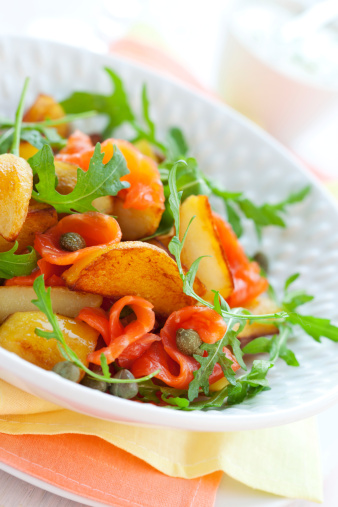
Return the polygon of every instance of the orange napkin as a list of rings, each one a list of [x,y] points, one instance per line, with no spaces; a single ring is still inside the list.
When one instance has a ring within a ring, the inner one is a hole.
[[[137,458],[97,437],[77,434],[65,434],[49,436],[41,435],[9,435],[1,433],[0,438],[0,461],[17,469],[53,485],[75,494],[116,507],[211,507],[214,503],[217,488],[222,476],[222,472],[218,472],[196,479],[185,479],[168,477]]]

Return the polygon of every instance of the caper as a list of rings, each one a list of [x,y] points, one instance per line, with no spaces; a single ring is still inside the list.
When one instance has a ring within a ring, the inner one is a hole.
[[[262,252],[258,252],[253,256],[253,260],[256,261],[266,274],[269,270],[269,261],[266,255]]]
[[[69,361],[63,361],[55,364],[52,370],[55,374],[56,373],[62,377],[72,381],[77,383],[80,379],[81,372],[79,368],[71,362]]]
[[[108,391],[107,390],[107,383],[103,381],[94,378],[87,374],[86,374],[83,379],[82,378],[81,384],[92,389],[95,389],[104,392]]]
[[[187,355],[192,356],[195,354],[201,355],[204,353],[200,349],[200,347],[203,343],[198,333],[194,329],[189,329],[179,328],[176,333],[176,343],[179,351]]]
[[[80,234],[72,232],[69,232],[62,235],[61,236],[59,240],[60,247],[64,250],[72,252],[85,248],[86,248],[86,243],[84,239]]]
[[[131,399],[135,397],[138,393],[138,387],[137,383],[117,383],[109,385],[109,391],[112,395],[120,397],[126,399]],[[113,378],[126,380],[130,380],[135,378],[133,374],[127,369],[122,369],[115,374]]]

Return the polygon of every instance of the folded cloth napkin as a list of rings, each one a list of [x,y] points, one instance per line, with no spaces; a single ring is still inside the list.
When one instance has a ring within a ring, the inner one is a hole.
[[[255,431],[211,433],[166,429],[155,429],[100,420],[64,409],[26,393],[0,380],[0,459],[7,464],[71,491],[80,492],[85,496],[107,502],[112,501],[111,505],[124,505],[124,501],[136,506],[193,506],[196,497],[196,505],[212,506],[220,477],[217,471],[222,471],[251,487],[280,495],[321,502],[322,492],[320,457],[315,419],[309,419],[281,427]],[[152,466],[141,465],[140,459]]]
[[[0,380],[0,460],[11,466],[63,489],[109,505],[134,507],[212,507],[222,471],[248,486],[279,495],[322,502],[322,483],[317,429],[315,419],[309,419],[281,427],[247,432],[215,433],[188,432],[183,430],[155,429],[102,421],[67,410],[24,392]],[[169,72],[193,87],[203,90],[182,67],[163,53],[133,41],[115,43],[111,50],[125,57],[132,57],[165,73]]]

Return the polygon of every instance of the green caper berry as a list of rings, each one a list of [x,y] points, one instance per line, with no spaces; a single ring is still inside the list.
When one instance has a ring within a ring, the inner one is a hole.
[[[55,364],[52,370],[55,373],[59,375],[64,378],[74,382],[78,382],[80,380],[81,372],[79,368],[71,362],[69,361],[63,361]]]
[[[86,248],[86,243],[84,239],[80,234],[71,232],[69,232],[62,235],[61,236],[59,240],[60,247],[64,250],[72,252],[85,248]]]
[[[266,274],[269,270],[269,261],[266,255],[262,252],[258,252],[253,256],[253,260],[256,261]]]
[[[187,329],[181,328],[176,331],[176,341],[177,347],[179,351],[187,355],[192,356],[195,354],[201,355],[204,353],[199,349],[203,342],[199,335],[196,331],[192,329]]]
[[[89,375],[87,374],[86,374],[81,382],[81,384],[92,389],[98,390],[104,392],[108,391],[107,390],[107,383],[103,381],[95,379]]]
[[[131,399],[135,397],[138,393],[138,387],[137,383],[118,383],[109,385],[109,391],[112,395],[120,397],[126,399]],[[126,380],[130,380],[135,378],[133,374],[127,369],[123,369],[115,374],[113,378]]]

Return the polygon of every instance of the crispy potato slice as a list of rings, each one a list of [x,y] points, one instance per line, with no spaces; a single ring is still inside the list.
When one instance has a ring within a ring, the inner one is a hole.
[[[278,328],[272,323],[267,321],[265,322],[254,322],[246,325],[242,332],[238,336],[238,338],[243,339],[252,339],[257,337],[264,336],[272,335],[278,333]],[[279,312],[281,310],[273,300],[266,296],[261,296],[249,305],[246,306],[247,309],[251,311],[255,315],[259,315],[275,313]]]
[[[64,287],[51,287],[51,295],[53,311],[62,315],[73,318],[77,317],[81,309],[88,307],[100,307],[102,303],[102,296],[93,294],[87,294],[71,291]],[[0,286],[0,323],[4,321],[9,315],[18,312],[37,311],[37,308],[31,301],[37,298],[33,287],[9,286]]]
[[[0,156],[0,234],[6,241],[14,241],[17,237],[25,221],[31,196],[33,183],[33,177],[32,170],[27,161],[12,154],[4,154]]]
[[[181,259],[182,263],[189,268],[195,260],[201,256],[209,256],[201,260],[197,273],[198,277],[207,289],[206,300],[213,301],[214,294],[211,290],[217,290],[226,299],[232,292],[234,287],[232,275],[224,252],[216,230],[213,224],[212,213],[208,198],[202,195],[196,196],[192,195],[185,200],[181,206],[180,211],[180,239],[182,239],[192,217],[195,217],[190,226],[182,252]]]
[[[113,213],[117,220],[122,231],[122,237],[124,241],[131,241],[151,236],[157,229],[161,220],[163,211],[157,207],[151,207],[141,210],[130,208],[123,208],[123,201],[118,197],[114,197],[114,208]]]
[[[60,194],[65,195],[69,194],[75,187],[77,180],[77,166],[75,165],[59,161],[60,160],[54,160],[55,168],[55,172],[58,179],[58,184],[56,189]]]
[[[72,164],[66,163],[56,160],[55,161],[55,170],[58,180],[58,185],[56,189],[61,195],[66,195],[73,191],[75,187],[77,180],[77,166]],[[95,208],[100,212],[105,214],[112,215],[114,211],[113,198],[112,196],[104,196],[96,199],[92,203]]]
[[[52,119],[52,120],[61,118],[65,116],[65,113],[62,107],[59,103],[55,101],[53,97],[44,94],[40,94],[37,98],[35,102],[31,107],[24,115],[23,121],[28,122],[39,122],[48,119]],[[62,137],[67,137],[69,132],[69,128],[68,124],[62,124],[55,128]]]
[[[61,354],[58,347],[58,342],[54,339],[45,339],[35,334],[35,329],[38,328],[47,331],[52,329],[45,314],[41,312],[37,311],[35,312],[24,312],[14,313],[4,322],[0,328],[0,346],[7,350],[16,354],[26,360],[46,370],[51,370],[57,362],[66,360]],[[65,339],[67,343],[78,356],[84,364],[88,366],[87,355],[95,349],[99,333],[85,323],[61,315],[57,315],[57,319]]]
[[[20,142],[19,151],[20,157],[25,158],[23,159],[27,160],[36,154],[39,150],[35,147],[26,141],[22,141]]]
[[[113,246],[105,253],[95,255],[80,261],[66,271],[62,275],[68,287],[72,289],[102,295],[116,300],[127,295],[134,295],[142,297],[154,304],[154,310],[159,314],[165,316],[185,306],[195,304],[194,300],[183,293],[181,280],[176,263],[165,251],[147,243],[139,242],[124,242]],[[204,290],[197,283],[194,290],[199,291]]]
[[[56,210],[48,204],[43,203],[39,203],[33,200],[31,200],[29,205],[26,219],[16,239],[18,243],[18,249],[16,253],[20,254],[29,246],[34,245],[35,233],[42,233],[51,227],[57,224],[58,219]],[[8,242],[0,236],[0,252],[4,252],[10,250],[13,246],[15,242]]]

